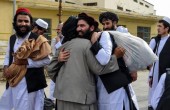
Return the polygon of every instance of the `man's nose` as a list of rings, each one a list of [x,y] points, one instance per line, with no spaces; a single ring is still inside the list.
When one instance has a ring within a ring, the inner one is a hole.
[[[22,25],[26,25],[26,22],[24,21],[21,22]]]
[[[106,27],[107,29],[107,25],[103,25],[104,30]]]
[[[81,27],[77,27],[77,31],[80,31],[81,29]]]

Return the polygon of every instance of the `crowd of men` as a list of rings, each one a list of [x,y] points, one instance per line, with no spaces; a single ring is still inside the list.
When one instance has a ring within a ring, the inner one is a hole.
[[[48,23],[41,19],[37,19],[33,24],[33,19],[30,11],[26,8],[19,8],[16,12],[13,21],[13,27],[15,30],[15,34],[10,37],[6,55],[5,57],[3,73],[7,80],[6,90],[0,99],[0,110],[44,110],[44,88],[47,87],[44,71],[44,67],[48,65],[48,72],[51,79],[50,88],[50,97],[54,102],[56,98],[56,110],[139,110],[139,109],[135,93],[131,85],[131,83],[137,80],[137,71],[129,71],[124,61],[123,57],[126,51],[123,47],[119,47],[115,41],[114,38],[108,31],[118,31],[122,33],[129,33],[127,28],[121,26],[117,26],[119,18],[114,12],[104,12],[99,15],[99,21],[103,27],[103,32],[99,28],[99,23],[91,16],[85,13],[81,13],[76,16],[70,16],[65,22],[58,25],[57,30],[57,38],[52,39],[51,48],[43,34],[48,30]],[[149,45],[153,51],[160,59],[153,64],[147,66],[150,71],[148,79],[149,80],[149,84],[148,110],[169,110],[168,104],[170,101],[170,68],[170,51],[168,51],[170,44],[169,31],[170,33],[170,18],[165,17],[158,21],[157,27],[158,35],[151,40]],[[21,70],[11,69],[12,67],[16,67]],[[26,55],[24,57],[20,57],[21,53]],[[50,57],[52,54],[52,60]]]

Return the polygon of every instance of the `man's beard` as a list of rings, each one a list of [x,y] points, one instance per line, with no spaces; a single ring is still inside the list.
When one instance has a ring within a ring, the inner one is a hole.
[[[86,32],[78,31],[78,33],[81,32],[82,34],[83,35],[78,35],[78,37],[88,39],[90,40],[93,33],[93,31],[89,31],[91,30],[89,28]]]
[[[14,28],[16,32],[16,34],[20,37],[25,37],[25,35],[27,35],[31,30],[31,26],[20,26],[16,25],[15,27],[14,25]],[[23,27],[27,30],[23,31],[21,31],[21,27],[22,29]]]
[[[104,31],[115,30],[116,30],[114,26],[110,27],[112,28],[104,28],[106,29],[103,28]]]

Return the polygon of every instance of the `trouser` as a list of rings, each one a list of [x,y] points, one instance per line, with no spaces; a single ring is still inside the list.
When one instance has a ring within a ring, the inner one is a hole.
[[[83,104],[71,102],[65,101],[57,100],[57,102],[55,110],[97,110],[97,105],[95,104]]]
[[[18,83],[19,84],[15,87],[8,87],[7,91],[6,89],[2,96],[0,100],[0,110],[14,110],[12,109],[17,110],[43,110],[44,100],[44,90],[42,89],[34,92],[28,93],[27,88],[25,77]]]
[[[128,86],[124,86],[124,88],[127,94],[129,101],[130,110],[137,110],[135,106],[131,97],[130,90],[129,91],[129,86],[127,85]]]

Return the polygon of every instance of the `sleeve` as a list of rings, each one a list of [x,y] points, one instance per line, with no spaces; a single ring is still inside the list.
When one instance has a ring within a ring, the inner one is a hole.
[[[165,82],[166,74],[165,72],[164,75],[163,73],[159,81],[158,85],[157,85],[152,97],[151,102],[151,104],[154,109],[155,110],[156,110],[158,104],[160,99],[164,92],[165,87],[164,89]]]
[[[2,65],[6,66],[5,65],[9,66],[9,60],[10,48],[9,50],[10,46],[9,42],[8,41],[8,46],[6,50],[6,56],[5,54],[4,64]]]
[[[33,59],[28,58],[28,64],[27,68],[37,68],[45,66],[49,64],[50,62],[50,57],[48,56],[44,58],[44,59],[36,61],[31,60]]]
[[[154,37],[153,40],[152,38],[149,44],[149,47],[153,50],[156,44]],[[153,70],[153,65],[149,73],[149,77],[152,76]]]
[[[105,32],[102,33],[101,38],[99,42],[102,47],[99,51],[96,56],[96,58],[99,62],[101,65],[106,65],[109,61],[111,56],[112,50],[112,44],[111,40],[110,35],[109,33],[105,31]]]
[[[59,42],[55,44],[55,48],[57,49],[62,46],[61,42],[59,40]]]
[[[58,62],[58,56],[60,51],[60,47],[59,50],[58,48],[55,54],[52,58],[51,62],[50,63],[47,67],[48,74],[51,79],[55,82],[55,80],[57,76],[60,69],[64,63],[65,62]]]
[[[153,40],[152,38],[149,44],[150,48],[153,50],[156,44],[154,37]]]
[[[87,61],[87,63],[89,67],[92,72],[98,75],[109,73],[115,71],[119,69],[116,56],[114,55],[113,55],[107,65],[103,66],[99,64],[99,63],[90,50],[91,45],[90,42],[88,48],[86,48],[85,56]]]

